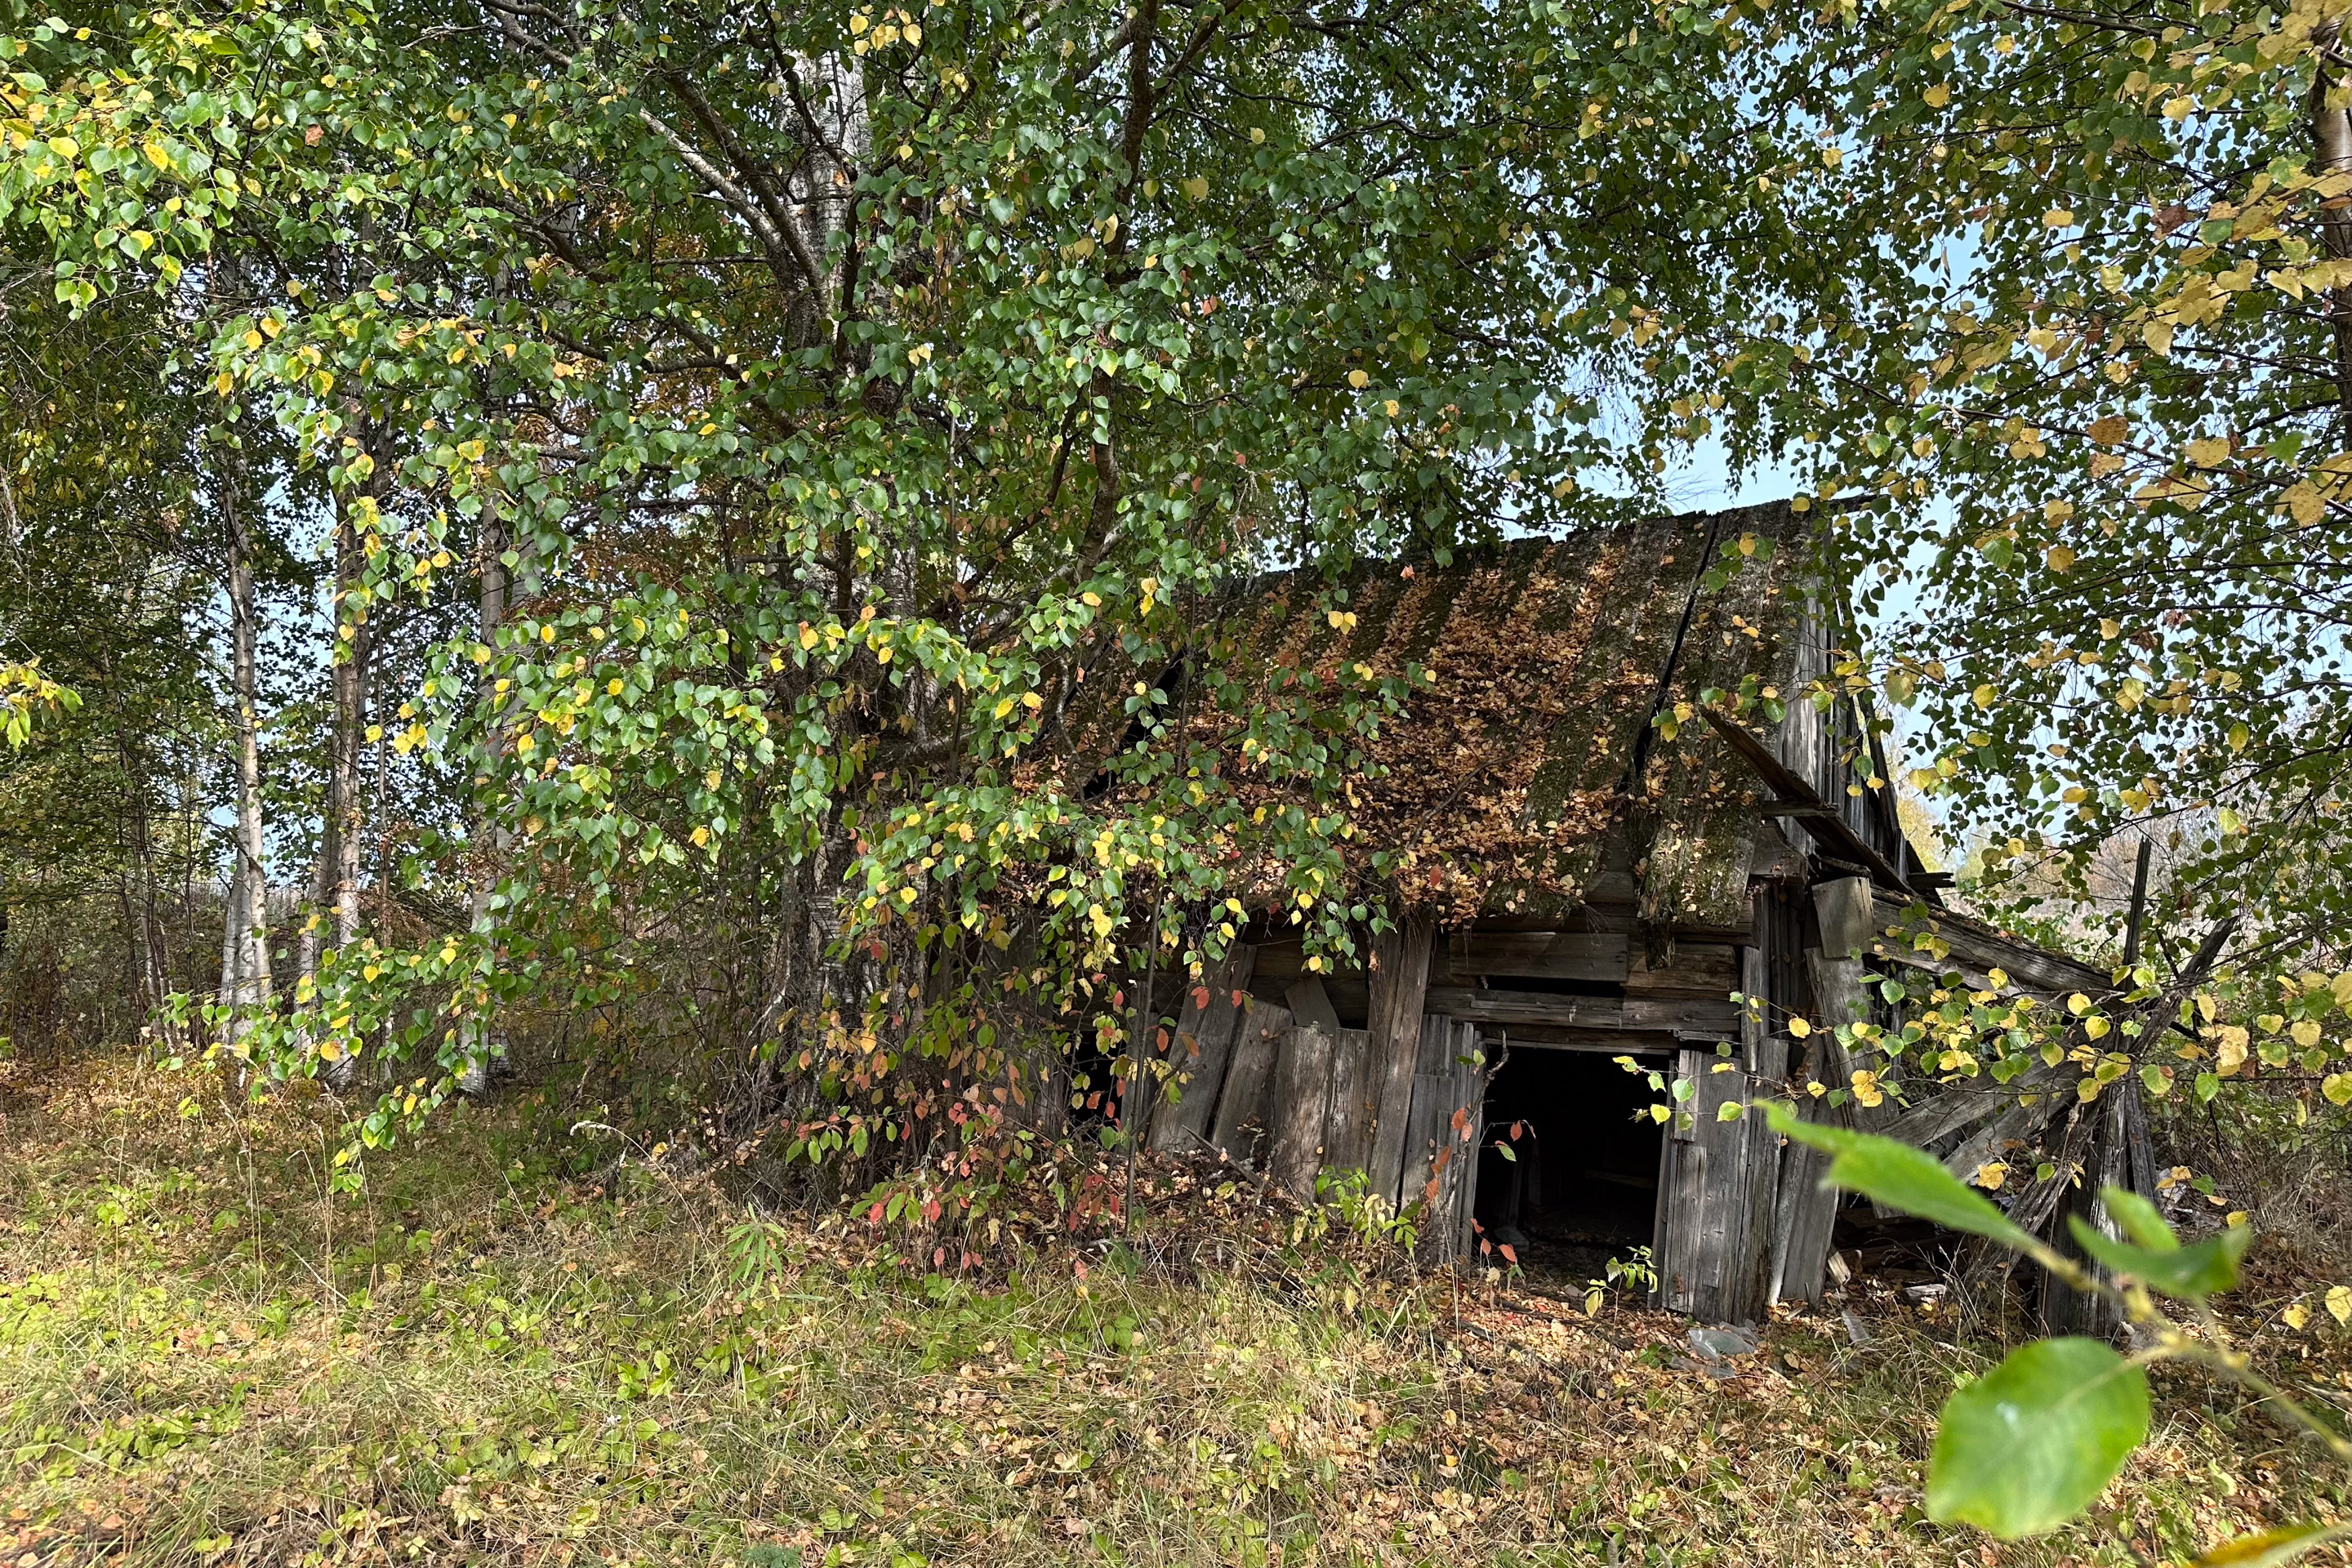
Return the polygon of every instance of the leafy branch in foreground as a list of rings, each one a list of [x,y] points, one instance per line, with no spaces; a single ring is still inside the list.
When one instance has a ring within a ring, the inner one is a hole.
[[[2145,1368],[2161,1360],[2193,1363],[2238,1383],[2272,1414],[2315,1440],[2340,1464],[2352,1468],[2352,1441],[2257,1372],[2210,1307],[2210,1297],[2232,1288],[2253,1231],[2237,1224],[2203,1241],[2185,1245],[2147,1198],[2111,1185],[2100,1194],[2115,1235],[2075,1216],[2070,1227],[2095,1271],[2027,1232],[1924,1151],[1892,1139],[1800,1121],[1789,1105],[1763,1107],[1775,1131],[1834,1155],[1825,1179],[1877,1203],[2019,1251],[2068,1287],[2112,1300],[2137,1331],[2137,1347],[2127,1355],[2097,1340],[2074,1336],[2035,1341],[2010,1353],[1994,1371],[1955,1392],[1945,1405],[1929,1463],[1926,1501],[1932,1520],[1973,1524],[2003,1540],[2046,1532],[2079,1515],[2094,1503],[2147,1434],[2151,1409]],[[2240,1539],[2207,1554],[2207,1563],[2281,1563],[2346,1533],[2346,1527],[2310,1524]],[[2158,1305],[2159,1295],[2189,1307],[2192,1321],[2179,1323]]]

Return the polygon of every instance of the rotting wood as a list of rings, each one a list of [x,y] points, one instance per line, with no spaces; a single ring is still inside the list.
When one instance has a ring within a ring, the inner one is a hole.
[[[1763,1315],[1769,1281],[1765,1240],[1777,1179],[1778,1140],[1761,1132],[1763,1119],[1746,1112],[1759,1096],[1758,1078],[1743,1058],[1696,1050],[1684,1050],[1677,1057],[1677,1076],[1692,1084],[1691,1097],[1677,1107],[1677,1121],[1689,1118],[1677,1137],[1668,1139],[1662,1172],[1659,1296],[1665,1308],[1709,1321],[1753,1322]],[[1762,1068],[1773,1065],[1767,1037],[1758,1042],[1754,1058]],[[1734,1120],[1724,1120],[1724,1108],[1736,1103],[1744,1109]]]
[[[1327,1121],[1323,1140],[1322,1170],[1335,1173],[1366,1170],[1372,1152],[1377,1089],[1373,1080],[1370,1033],[1367,1030],[1342,1028],[1333,1038]]]
[[[1336,1010],[1321,979],[1309,974],[1287,986],[1286,1000],[1290,1011],[1301,1024],[1316,1026],[1335,1033],[1342,1026]]]
[[[1595,983],[1623,983],[1628,979],[1630,944],[1626,934],[1549,931],[1507,932],[1474,931],[1453,933],[1446,945],[1449,974],[1459,977],[1483,975]]]
[[[1627,995],[1655,999],[1675,996],[1721,998],[1738,987],[1735,955],[1739,950],[1728,943],[1676,941],[1672,963],[1655,968],[1642,961],[1631,964],[1623,981]]]
[[[1440,1195],[1433,1183],[1436,1173],[1435,1156],[1447,1145],[1454,1106],[1453,1089],[1455,1069],[1456,1037],[1465,1026],[1451,1017],[1431,1013],[1423,1016],[1408,1121],[1400,1207],[1422,1203],[1433,1212]]]
[[[1914,893],[1896,867],[1845,821],[1843,816],[1820,796],[1811,784],[1782,763],[1766,744],[1738,723],[1709,709],[1702,711],[1708,723],[1785,803],[1817,809],[1789,819],[1839,858],[1855,860],[1888,887],[1907,895]]]
[[[1485,1091],[1493,1068],[1485,1052],[1487,1043],[1475,1025],[1457,1020],[1447,1033],[1450,1059],[1439,1079],[1439,1110],[1442,1121],[1432,1159],[1433,1196],[1422,1246],[1441,1260],[1451,1262],[1471,1258],[1478,1160],[1484,1129]]]
[[[1366,1166],[1370,1190],[1394,1208],[1400,1207],[1415,1070],[1418,1063],[1427,989],[1435,944],[1434,924],[1425,917],[1412,917],[1375,939],[1369,1012],[1370,1052],[1375,1097],[1373,1138]]]
[[[1773,1029],[1760,1002],[1743,1006],[1741,1047],[1745,1070],[1744,1102],[1749,1109],[1737,1124],[1745,1136],[1739,1153],[1739,1221],[1726,1264],[1723,1309],[1727,1316],[1742,1322],[1761,1320],[1769,1305],[1773,1274],[1771,1245],[1779,1191],[1780,1139],[1754,1108],[1760,1099],[1778,1097],[1786,1084],[1790,1040]],[[1759,999],[1769,989],[1765,952],[1759,946],[1740,949],[1741,993]]]
[[[1286,1031],[1281,1037],[1268,1119],[1270,1125],[1268,1172],[1274,1184],[1302,1203],[1312,1199],[1322,1157],[1331,1081],[1335,1031],[1303,1023]]]
[[[1620,1032],[1650,1030],[1729,1035],[1738,1028],[1738,1007],[1726,997],[1597,997],[1541,992],[1432,986],[1427,996],[1428,1011],[1479,1023],[1504,1026],[1537,1024]]]
[[[1226,1076],[1211,1123],[1211,1145],[1221,1153],[1246,1166],[1256,1167],[1267,1129],[1268,1112],[1281,1039],[1295,1025],[1288,1009],[1254,998],[1245,998]]]
[[[1175,1041],[1171,1053],[1175,1099],[1163,1094],[1150,1131],[1150,1146],[1155,1150],[1193,1151],[1207,1146],[1216,1102],[1225,1078],[1244,1013],[1241,1004],[1254,967],[1255,949],[1237,942],[1187,995],[1178,1019]]]
[[[1549,1026],[1515,1024],[1508,1026],[1507,1038],[1511,1050],[1564,1051],[1581,1052],[1611,1056],[1653,1057],[1669,1055],[1680,1047],[1680,1037],[1670,1032],[1629,1033],[1585,1030]]]
[[[2014,988],[2049,994],[2079,990],[2095,994],[2111,986],[2111,977],[2094,967],[2035,948],[1967,917],[1941,910],[1918,911],[1925,919],[1914,917],[1917,907],[1903,900],[1878,896],[1874,900],[1873,920],[1877,934],[1868,952],[1882,960],[1938,971],[1971,972],[1972,984],[1998,967],[2009,976]],[[1922,951],[1910,944],[1923,935],[1944,951]],[[1909,942],[1888,932],[1911,932],[1917,931]]]

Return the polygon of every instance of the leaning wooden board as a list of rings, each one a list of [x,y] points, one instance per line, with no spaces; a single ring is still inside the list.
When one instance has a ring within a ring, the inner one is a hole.
[[[1323,1157],[1331,1084],[1335,1037],[1332,1032],[1310,1024],[1293,1026],[1282,1037],[1275,1070],[1274,1089],[1267,1115],[1271,1141],[1267,1169],[1272,1182],[1302,1203],[1312,1200]]]
[[[1226,1074],[1210,1121],[1212,1148],[1247,1167],[1256,1166],[1267,1128],[1267,1117],[1280,1042],[1294,1024],[1287,1008],[1245,997]]]
[[[1244,1014],[1241,1002],[1251,976],[1255,950],[1237,942],[1188,994],[1179,1016],[1170,1059],[1171,1079],[1150,1129],[1149,1146],[1157,1151],[1194,1152],[1208,1147],[1215,1106],[1228,1070]]]

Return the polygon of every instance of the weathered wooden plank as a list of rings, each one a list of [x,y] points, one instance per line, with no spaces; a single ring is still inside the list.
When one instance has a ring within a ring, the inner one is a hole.
[[[1288,986],[1286,1000],[1290,1010],[1300,1024],[1318,1026],[1335,1033],[1342,1026],[1322,980],[1308,974]]]
[[[1818,1300],[1825,1288],[1825,1268],[1841,1195],[1824,1181],[1831,1155],[1791,1140],[1781,1152],[1779,1195],[1774,1220],[1773,1266],[1769,1296],[1772,1300]],[[1818,1026],[1806,1041],[1806,1055],[1797,1075],[1801,1079],[1835,1088],[1850,1087],[1851,1065],[1831,1029]],[[1832,1018],[1835,999],[1858,981],[1843,972],[1846,965],[1859,972],[1859,961],[1824,958],[1818,949],[1804,953],[1822,1018]],[[1807,1122],[1851,1128],[1857,1107],[1851,1100],[1833,1107],[1826,1097],[1800,1094],[1797,1114]]]
[[[1622,932],[1502,931],[1472,931],[1454,933],[1448,940],[1447,962],[1451,975],[1465,977],[1486,975],[1601,983],[1622,983],[1628,979],[1629,941]]]
[[[1790,1041],[1771,1030],[1760,1006],[1745,1009],[1741,1045],[1747,1070],[1742,1097],[1748,1109],[1737,1124],[1742,1134],[1738,1184],[1739,1221],[1727,1267],[1720,1310],[1728,1321],[1759,1321],[1769,1310],[1774,1262],[1773,1243],[1780,1171],[1780,1138],[1754,1107],[1759,1099],[1780,1094],[1786,1080]],[[1740,951],[1741,992],[1759,997],[1768,993],[1765,952],[1753,944]]]
[[[1251,977],[1255,950],[1237,942],[1183,1001],[1171,1053],[1171,1076],[1150,1129],[1150,1146],[1156,1150],[1194,1151],[1207,1146],[1215,1104],[1224,1079],[1244,1012],[1240,1004]]]
[[[1282,1036],[1267,1118],[1271,1134],[1267,1170],[1273,1182],[1300,1202],[1311,1201],[1321,1160],[1331,1083],[1335,1032],[1311,1025],[1299,1025]]]
[[[1322,1169],[1334,1173],[1367,1170],[1372,1151],[1378,1089],[1373,1080],[1370,1032],[1342,1028],[1335,1036],[1332,1049],[1327,1121],[1323,1138]]]
[[[1814,885],[1811,890],[1824,955],[1833,959],[1858,958],[1867,952],[1874,936],[1874,902],[1869,879],[1859,877],[1831,879]]]
[[[1226,1077],[1212,1121],[1211,1143],[1215,1149],[1244,1165],[1255,1167],[1267,1131],[1267,1112],[1282,1037],[1295,1026],[1288,1009],[1249,997],[1244,1003]]]
[[[1435,925],[1425,917],[1412,917],[1375,939],[1368,1020],[1375,1099],[1373,1142],[1366,1167],[1370,1191],[1394,1207],[1401,1205],[1414,1075],[1419,1056],[1426,994],[1435,944]]]
[[[1977,984],[1995,967],[2003,971],[2013,987],[2046,995],[2079,990],[2096,994],[2112,986],[2112,977],[2090,966],[2046,952],[1947,910],[1923,910],[1924,919],[1911,914],[1912,906],[1902,899],[1881,896],[1874,899],[1872,916],[1873,940],[1864,949],[1874,956],[1912,966],[1964,972]],[[1889,930],[1916,928],[1919,934],[1907,937],[1888,936]],[[1924,951],[1914,944],[1924,938],[1932,945]]]
[[[1436,1210],[1440,1194],[1436,1181],[1435,1157],[1447,1142],[1454,1105],[1452,1095],[1458,1020],[1432,1013],[1423,1016],[1408,1122],[1400,1207],[1420,1203],[1425,1205],[1423,1232],[1428,1235],[1428,1215]]]
[[[1738,1008],[1727,997],[1602,997],[1477,988],[1432,986],[1427,993],[1428,1011],[1491,1025],[1538,1024],[1611,1031],[1685,1031],[1692,1033],[1720,1033],[1727,1038],[1738,1029]]]
[[[1491,1071],[1481,1033],[1475,1025],[1465,1024],[1457,1031],[1454,1094],[1461,1124],[1454,1130],[1454,1158],[1448,1167],[1452,1186],[1452,1252],[1455,1258],[1472,1257],[1472,1240],[1480,1151],[1484,1137],[1486,1091]]]
[[[1628,995],[1653,998],[1681,996],[1724,998],[1738,986],[1734,945],[1676,940],[1670,963],[1652,968],[1646,954],[1635,954],[1622,980]]]
[[[1801,805],[1824,808],[1819,813],[1789,819],[1838,858],[1868,868],[1883,885],[1906,895],[1911,892],[1895,866],[1816,793],[1811,784],[1790,771],[1769,748],[1734,720],[1728,719],[1711,709],[1702,714],[1718,735],[1748,763],[1781,800]]]
[[[1675,1078],[1693,1084],[1693,1100],[1676,1103],[1676,1116],[1662,1143],[1660,1223],[1656,1242],[1659,1304],[1669,1310],[1690,1314],[1696,1310],[1703,1283],[1700,1263],[1702,1235],[1706,1217],[1706,1151],[1696,1139],[1696,1103],[1713,1054],[1686,1048],[1676,1053]]]
[[[1669,1056],[1679,1047],[1678,1037],[1667,1032],[1627,1033],[1591,1031],[1538,1025],[1511,1025],[1496,1032],[1507,1039],[1511,1050],[1566,1051],[1613,1056],[1657,1057]]]

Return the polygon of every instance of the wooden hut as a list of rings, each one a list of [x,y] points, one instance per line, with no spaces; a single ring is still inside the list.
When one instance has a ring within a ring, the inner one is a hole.
[[[1306,1195],[1319,1174],[1360,1171],[1373,1195],[1423,1215],[1425,1241],[1458,1255],[1545,1226],[1652,1247],[1663,1305],[1713,1321],[1755,1321],[1769,1301],[1819,1293],[1836,1207],[1808,1150],[1783,1146],[1759,1116],[1721,1120],[1720,1106],[1789,1094],[1791,1082],[1851,1080],[1830,1029],[1793,1040],[1785,1022],[1863,1016],[1870,966],[1926,963],[2048,993],[2105,984],[2105,977],[1940,909],[1938,887],[1902,834],[1886,763],[1852,696],[1822,710],[1797,693],[1822,674],[1845,616],[1803,579],[1810,552],[1774,548],[1806,522],[1780,505],[1597,529],[1437,564],[1370,566],[1344,587],[1351,622],[1319,578],[1267,584],[1245,618],[1271,671],[1363,665],[1384,676],[1424,669],[1404,713],[1384,725],[1349,795],[1360,842],[1377,847],[1405,919],[1373,942],[1363,968],[1311,968],[1294,930],[1261,921],[1184,1001],[1147,1136],[1158,1149],[1215,1152]],[[1738,690],[1745,679],[1759,700],[1744,723],[1700,711],[1702,690]],[[1657,1122],[1650,1072],[1690,1084],[1684,1115]],[[1907,911],[1928,937],[1887,940]]]

